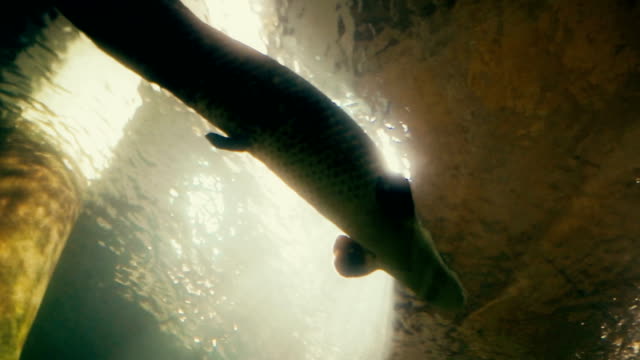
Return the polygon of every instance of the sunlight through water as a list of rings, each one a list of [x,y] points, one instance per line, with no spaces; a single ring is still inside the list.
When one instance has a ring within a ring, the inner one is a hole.
[[[354,280],[341,278],[333,269],[331,247],[340,230],[326,220],[259,162],[250,157],[236,154],[229,154],[213,149],[216,156],[234,157],[233,164],[243,163],[242,169],[249,169],[265,199],[260,199],[261,205],[252,200],[245,211],[259,219],[266,236],[272,238],[278,255],[257,260],[256,269],[247,269],[233,290],[243,293],[265,294],[266,289],[261,286],[270,286],[280,297],[271,295],[264,298],[261,305],[250,301],[246,310],[256,319],[277,318],[280,325],[273,327],[274,338],[268,342],[269,347],[289,348],[289,355],[284,358],[337,359],[383,359],[390,334],[391,300],[391,280],[388,275],[379,272],[365,278]],[[198,15],[217,28],[262,52],[266,52],[266,48],[260,36],[261,20],[253,9],[262,8],[254,1],[207,1],[207,8]],[[285,331],[295,334],[290,341],[302,341],[302,348],[281,342],[288,337]],[[378,134],[387,141],[385,148],[392,152],[391,139],[383,134]],[[300,321],[314,324],[296,329]],[[401,173],[402,165],[396,162],[391,165]],[[192,203],[193,208],[199,208],[203,202]],[[281,307],[288,307],[288,311],[275,310]],[[235,326],[233,331],[248,331],[242,327],[238,330]],[[398,154],[393,154],[387,158],[396,159]],[[282,349],[274,351],[274,355],[282,353]],[[217,339],[211,339],[212,343],[218,344]],[[252,239],[237,239],[248,242]],[[269,307],[269,298],[274,303]]]
[[[213,127],[156,86],[145,82],[97,49],[86,37],[82,36],[70,46],[64,62],[51,78],[55,86],[46,86],[36,95],[48,111],[31,110],[27,117],[40,123],[43,132],[53,138],[89,182],[87,213],[95,217],[96,224],[113,238],[97,240],[119,256],[115,281],[123,286],[125,295],[156,317],[164,330],[177,336],[187,349],[203,352],[207,359],[384,359],[390,343],[392,314],[392,279],[381,271],[360,279],[344,279],[334,270],[332,248],[340,230],[323,217],[261,163],[247,154],[227,152],[212,148],[203,137]],[[266,53],[268,49],[263,38],[261,11],[267,5],[257,1],[224,0],[203,2],[192,0],[186,2],[200,18],[260,51]],[[394,146],[396,140],[384,130],[366,129],[386,153],[391,169],[408,174],[408,164]],[[361,104],[357,109],[347,109],[354,117],[364,119],[367,106],[346,87],[338,84],[345,91],[330,93],[337,104]],[[322,81],[322,74],[307,70],[303,59],[292,59],[301,75]]]
[[[69,45],[64,63],[58,68],[51,80],[55,86],[45,86],[33,96],[47,106],[48,113],[43,113],[33,108],[27,108],[23,116],[39,123],[43,131],[53,139],[81,170],[83,176],[90,181],[99,177],[100,172],[109,166],[114,148],[123,135],[123,129],[141,103],[137,90],[140,78],[98,49],[89,39],[82,35]]]

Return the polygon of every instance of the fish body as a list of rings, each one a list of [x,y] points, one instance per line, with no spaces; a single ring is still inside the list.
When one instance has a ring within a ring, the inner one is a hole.
[[[456,275],[444,264],[429,235],[416,216],[408,181],[387,173],[381,154],[372,141],[350,116],[306,80],[272,59],[230,38],[199,20],[178,1],[142,1],[132,4],[122,0],[102,1],[90,4],[79,0],[59,0],[59,9],[101,47],[121,62],[149,80],[163,86],[226,134],[208,134],[209,141],[218,148],[236,151],[246,151],[261,161],[315,208],[348,235],[339,237],[334,247],[337,270],[347,276],[359,276],[376,269],[382,269],[413,290],[418,296],[443,309],[460,309],[465,301],[464,291]],[[154,19],[158,27],[140,24],[140,16]]]

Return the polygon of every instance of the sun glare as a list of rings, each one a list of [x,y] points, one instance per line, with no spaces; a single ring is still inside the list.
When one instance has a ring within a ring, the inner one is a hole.
[[[51,80],[55,86],[45,86],[33,96],[51,111],[44,115],[32,107],[25,111],[24,117],[40,123],[41,129],[60,145],[65,154],[72,159],[89,182],[100,177],[100,172],[109,166],[114,148],[123,135],[123,129],[141,103],[137,88],[140,78],[100,50],[84,36],[81,36],[69,46],[65,61],[54,74]],[[55,114],[52,119],[51,113]]]

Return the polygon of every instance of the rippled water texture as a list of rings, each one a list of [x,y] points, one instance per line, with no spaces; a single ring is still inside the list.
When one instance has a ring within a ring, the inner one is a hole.
[[[91,311],[94,302],[119,302],[109,292],[116,292],[151,313],[161,329],[176,336],[184,349],[212,359],[284,358],[291,359],[384,359],[391,333],[391,279],[381,272],[359,280],[342,279],[334,270],[331,247],[340,231],[311,208],[258,161],[248,155],[214,150],[203,137],[212,127],[158,86],[148,84],[104,54],[63,19],[56,19],[48,28],[44,37],[54,42],[61,33],[74,38],[33,96],[40,106],[25,106],[22,116],[65,152],[68,166],[82,174],[87,184],[84,209],[42,309],[62,313],[76,301],[80,311]],[[264,10],[266,4],[231,1],[192,2],[187,3],[205,20],[263,52],[277,51],[277,57],[330,93],[337,102],[349,109],[389,153],[390,166],[408,174],[408,162],[400,156],[396,144],[406,134],[402,127],[376,120],[377,104],[369,105],[354,97],[350,89],[348,73],[332,70],[332,64],[319,57],[324,48],[299,50],[276,46],[278,26],[275,13]],[[126,345],[110,343],[108,327],[131,325],[124,320],[107,325],[96,323],[94,331],[103,333],[105,344],[95,346],[125,359],[144,352],[136,347],[157,346],[134,339],[146,336],[134,332]],[[33,46],[17,63],[26,74],[46,58],[38,55],[47,43]],[[51,325],[36,324],[32,338],[50,337]],[[300,68],[298,64],[307,58],[315,58],[316,68]],[[318,42],[334,49],[334,39],[328,38]],[[116,307],[103,316],[121,318]],[[37,345],[27,346],[26,355],[37,353]],[[79,272],[95,283],[84,286]],[[272,27],[269,37],[262,29],[264,24]],[[85,316],[95,319],[99,310]],[[86,343],[101,342],[87,338]]]
[[[297,359],[616,360],[637,359],[640,352],[640,282],[637,209],[640,202],[640,38],[636,37],[640,14],[639,1],[560,0],[556,1],[348,0],[185,0],[202,19],[277,59],[315,84],[354,117],[384,152],[390,168],[411,177],[417,211],[444,258],[458,274],[469,294],[467,308],[455,319],[440,317],[381,273],[362,279],[344,280],[333,270],[331,249],[338,231],[249,155],[214,150],[203,137],[212,127],[159,87],[148,84],[99,51],[62,18],[42,16],[46,11],[21,1],[23,12],[38,13],[33,24],[20,28],[21,12],[0,13],[0,29],[8,28],[21,36],[1,36],[0,72],[0,138],[15,127],[33,149],[58,149],[66,154],[55,170],[67,167],[80,184],[83,208],[59,263],[26,346],[23,359]],[[56,207],[57,186],[43,181],[49,191],[36,192],[40,206],[32,214]],[[44,217],[41,233],[48,233],[68,214]],[[22,151],[22,158],[40,162],[38,151]],[[1,160],[19,168],[6,152]]]

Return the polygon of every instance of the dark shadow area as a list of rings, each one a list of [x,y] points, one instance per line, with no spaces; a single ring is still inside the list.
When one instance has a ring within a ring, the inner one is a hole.
[[[186,360],[199,358],[194,354],[189,354],[179,345],[175,338],[161,331],[160,325],[152,315],[141,309],[139,305],[125,299],[120,292],[119,286],[114,280],[115,268],[118,256],[108,249],[99,245],[97,240],[107,238],[110,234],[96,225],[95,220],[86,215],[82,215],[77,222],[57,267],[23,352],[21,360],[62,359],[122,359],[147,359]]]

